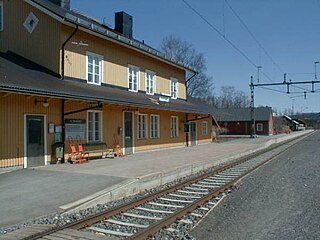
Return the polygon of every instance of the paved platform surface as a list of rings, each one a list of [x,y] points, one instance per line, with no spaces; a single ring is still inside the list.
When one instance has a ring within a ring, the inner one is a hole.
[[[105,189],[116,188],[125,184],[129,181],[157,173],[163,173],[181,169],[186,166],[208,162],[218,164],[231,157],[236,157],[258,148],[273,140],[288,137],[288,135],[275,135],[277,136],[260,137],[253,139],[247,138],[235,139],[231,141],[225,141],[186,148],[178,148],[146,152],[120,158],[95,160],[85,164],[72,165],[68,164],[53,165],[9,172],[3,172],[0,176],[0,216],[7,216],[5,217],[0,217],[0,227],[8,226],[22,222],[43,215],[61,210],[61,206],[71,204],[79,199],[92,195]],[[290,137],[297,136],[294,132]]]

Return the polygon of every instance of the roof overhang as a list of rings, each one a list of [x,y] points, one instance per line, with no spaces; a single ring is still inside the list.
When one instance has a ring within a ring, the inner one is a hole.
[[[51,75],[45,72],[46,69],[41,70],[39,66],[34,66],[32,69],[31,63],[26,63],[27,67],[24,67],[23,60],[14,55],[9,58],[8,53],[0,55],[0,91],[15,93],[55,98],[97,102],[144,108],[198,114],[206,114],[210,113],[205,108],[182,99],[173,99],[168,103],[159,102],[157,95],[151,96],[141,92],[135,93],[131,92],[126,89],[103,84],[102,86],[87,84],[85,80],[66,78],[63,80],[56,76]],[[18,66],[15,62],[19,62]]]
[[[110,30],[96,24],[85,19],[80,18],[77,16],[72,14],[72,12],[62,9],[63,13],[58,13],[41,3],[41,1],[33,0],[24,0],[24,1],[56,20],[65,25],[72,27],[78,24],[79,30],[86,32],[90,34],[104,39],[120,45],[138,52],[180,69],[186,71],[197,73],[195,69],[184,65],[180,63],[175,62],[167,57],[162,53],[146,45],[132,39],[127,38]],[[46,4],[50,4],[50,2]]]

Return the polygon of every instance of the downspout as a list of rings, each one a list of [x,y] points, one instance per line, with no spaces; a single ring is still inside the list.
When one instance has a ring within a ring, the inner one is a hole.
[[[72,33],[66,40],[67,41],[63,42],[61,49],[62,49],[61,60],[61,80],[64,80],[65,64],[65,47],[66,45],[76,33],[78,30],[79,26],[76,24],[75,23],[76,28],[75,29]]]
[[[193,72],[195,73],[185,81],[186,93],[186,101],[188,101],[188,85],[187,85],[189,81],[193,79],[198,73],[197,72]]]
[[[61,47],[62,51],[61,56],[61,80],[64,80],[65,70],[65,47],[66,45],[76,33],[78,30],[79,26],[76,24],[75,23],[76,28],[75,29],[69,37],[63,43]],[[65,155],[65,117],[65,101],[66,100],[62,99],[61,104],[61,110],[62,114],[61,118],[62,122],[62,134],[61,138],[63,145],[64,143],[63,152],[63,161],[65,161],[64,157]]]
[[[186,147],[190,146],[189,145],[189,132],[186,132]],[[188,123],[188,113],[186,113],[186,123]]]

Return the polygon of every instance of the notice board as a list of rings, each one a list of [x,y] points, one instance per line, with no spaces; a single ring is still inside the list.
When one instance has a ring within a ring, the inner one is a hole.
[[[72,138],[74,140],[79,138],[83,140],[86,139],[86,120],[82,119],[66,119],[65,122],[65,138],[68,139]]]

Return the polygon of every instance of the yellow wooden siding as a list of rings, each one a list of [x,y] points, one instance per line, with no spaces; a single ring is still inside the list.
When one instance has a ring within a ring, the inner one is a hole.
[[[209,117],[197,121],[197,125],[198,139],[198,144],[208,143],[211,142],[212,138],[211,136],[212,128],[212,122],[211,117]],[[206,121],[207,123],[207,135],[203,135],[202,132],[202,122],[203,122]],[[201,115],[200,118],[205,117],[205,115]]]
[[[98,108],[69,115],[66,116],[66,119],[82,119],[86,120],[87,125],[87,115],[88,111],[103,111],[103,124],[102,128],[103,133],[102,142],[106,143],[108,148],[114,148],[114,140],[118,139],[122,147],[122,136],[118,135],[118,127],[122,127],[123,123],[122,109],[124,109],[123,107],[114,105],[110,105],[104,104],[103,108]],[[69,112],[83,109],[92,106],[96,103],[83,102],[79,101],[69,101],[65,103],[65,112]],[[69,153],[70,151],[69,142],[66,138],[66,152]],[[87,143],[87,139],[82,139],[82,143]],[[100,146],[101,149],[106,147]]]
[[[173,77],[179,80],[179,98],[186,99],[185,87],[184,83],[185,79],[185,72],[182,70],[133,50],[112,42],[89,34],[79,30],[78,32],[70,41],[66,47],[65,75],[86,80],[86,59],[87,51],[103,56],[104,61],[103,68],[104,75],[103,78],[103,82],[109,84],[127,88],[128,86],[128,65],[133,65],[140,68],[140,90],[145,91],[145,72],[147,69],[156,73],[156,93],[170,93],[170,78]],[[74,29],[63,25],[62,32],[63,38],[67,38]],[[88,44],[88,46],[80,46],[70,43],[72,42],[83,43]]]
[[[29,97],[25,95],[12,94],[8,95],[0,92],[0,163],[0,167],[21,166],[23,165],[24,149],[24,114],[40,114],[47,115],[47,123],[61,124],[61,100],[50,100],[48,108],[43,107],[41,103],[35,104],[35,98],[42,100],[45,98],[39,97]],[[54,135],[48,133],[48,139],[47,143],[49,159],[50,162],[51,149],[54,139]]]
[[[4,0],[4,31],[0,33],[0,51],[2,52],[11,51],[43,66],[55,72],[59,73],[60,65],[60,47],[61,49],[60,38],[61,24],[57,21],[21,0]],[[31,11],[39,20],[38,24],[34,31],[30,34],[23,25],[23,24]]]
[[[143,140],[138,138],[138,115],[135,109],[124,106],[104,104],[102,108],[94,109],[99,111],[103,111],[103,137],[102,141],[106,144],[108,148],[114,148],[118,141],[123,148],[123,136],[118,131],[119,127],[123,128],[123,111],[134,111],[134,144],[136,152],[140,151],[171,147],[181,147],[186,145],[186,133],[184,133],[185,113],[146,109],[138,109],[139,113],[148,115],[148,138]],[[9,94],[2,92],[0,95],[0,155],[0,167],[7,167],[19,165],[23,166],[24,148],[24,118],[25,114],[42,114],[47,116],[47,123],[62,124],[62,100],[58,99],[50,99],[48,108],[43,107],[41,103],[35,103],[35,99],[44,100],[44,97],[39,97],[13,94]],[[65,103],[65,111],[66,113],[87,108],[92,106],[96,103],[81,101],[73,101],[67,100]],[[150,139],[150,114],[155,114],[160,116],[160,138]],[[211,141],[211,119],[207,117],[208,127],[208,135],[202,136],[202,120],[198,120],[197,129],[198,143],[206,143]],[[179,137],[175,138],[171,138],[171,116],[178,116],[179,120]],[[48,159],[50,162],[52,150],[51,147],[54,142],[54,134],[47,133],[47,149]],[[78,113],[67,115],[65,119],[83,119],[87,121],[87,111],[83,111]],[[68,140],[66,140],[66,153],[70,153],[70,148]],[[195,116],[193,114],[187,117],[190,119]],[[81,142],[86,143],[86,138]],[[100,146],[100,148],[105,148],[105,146]]]
[[[155,110],[143,109],[139,109],[139,114],[147,114],[148,135],[147,139],[138,139],[138,114],[135,114],[134,124],[134,128],[135,136],[134,135],[135,143],[135,151],[139,152],[140,151],[155,149],[166,147],[170,147],[185,146],[186,144],[186,135],[184,132],[185,114],[183,113],[172,112]],[[159,115],[160,119],[160,138],[150,138],[151,126],[150,115]],[[178,116],[179,122],[179,137],[171,137],[171,116]]]

